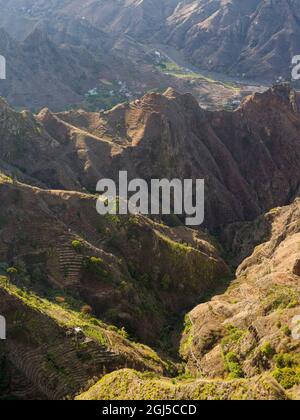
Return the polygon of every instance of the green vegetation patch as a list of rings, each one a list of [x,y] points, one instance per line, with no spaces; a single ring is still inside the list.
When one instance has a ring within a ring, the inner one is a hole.
[[[287,389],[291,389],[295,386],[300,385],[300,354],[286,353],[281,353],[276,355],[274,359],[276,363],[276,368],[272,374],[275,379],[281,384],[283,388]]]
[[[165,74],[173,76],[177,78],[189,80],[200,80],[210,84],[216,84],[235,91],[238,93],[240,92],[240,88],[235,83],[225,82],[219,81],[195,71],[190,70],[180,66],[173,61],[166,59],[156,66],[158,69]]]
[[[260,349],[260,352],[268,359],[272,359],[274,356],[276,352],[274,348],[273,347],[270,342],[265,342]]]
[[[75,251],[80,252],[82,251],[83,247],[83,245],[81,241],[79,240],[76,240],[72,241],[72,246]]]
[[[91,257],[85,257],[83,261],[83,265],[86,272],[99,278],[100,279],[110,283],[113,282],[113,275],[110,268],[105,262],[103,259],[98,257],[93,256]]]
[[[185,317],[183,336],[183,337],[180,344],[180,354],[184,357],[186,357],[190,350],[193,344],[194,337],[193,332],[193,326],[189,315],[188,313]]]
[[[290,309],[296,307],[300,305],[300,300],[299,293],[294,288],[280,285],[274,285],[269,291],[267,296],[264,302],[263,301],[265,313],[268,314],[278,310]]]

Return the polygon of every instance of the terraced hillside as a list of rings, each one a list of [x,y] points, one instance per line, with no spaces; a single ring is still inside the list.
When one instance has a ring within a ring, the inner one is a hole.
[[[96,379],[109,372],[127,366],[134,367],[142,371],[148,371],[167,372],[167,367],[154,352],[145,346],[131,343],[115,328],[68,307],[67,299],[48,300],[40,297],[29,291],[22,290],[11,284],[6,277],[0,277],[0,292],[1,312],[6,317],[8,328],[8,339],[5,343],[1,343],[1,397],[27,398],[33,392],[35,398],[60,399],[73,397],[81,390],[91,385]],[[21,379],[16,381],[16,369],[22,374]]]

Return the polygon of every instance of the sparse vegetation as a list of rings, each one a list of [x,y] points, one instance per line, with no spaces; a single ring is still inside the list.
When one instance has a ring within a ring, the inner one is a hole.
[[[277,368],[273,373],[273,377],[282,385],[284,389],[290,389],[294,387],[295,385],[299,385],[300,383],[300,368],[296,369],[287,367],[283,368]]]
[[[242,330],[236,327],[231,325],[227,325],[226,328],[226,334],[224,338],[222,339],[221,343],[223,351],[226,354],[230,351],[233,345],[234,345],[244,338],[247,333],[247,331],[246,330]]]
[[[85,315],[91,315],[93,311],[92,307],[88,305],[84,305],[83,307],[82,305],[81,312],[82,313]]]
[[[72,245],[73,249],[77,251],[77,252],[81,252],[83,248],[83,246],[82,242],[78,240],[74,240],[73,242],[72,240]]]
[[[268,359],[272,359],[276,352],[274,348],[272,346],[270,342],[265,342],[260,349],[260,352]]]

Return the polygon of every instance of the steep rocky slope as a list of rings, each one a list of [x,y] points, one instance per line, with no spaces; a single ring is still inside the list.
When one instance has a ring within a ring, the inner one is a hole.
[[[55,109],[62,109],[67,105],[81,102],[85,93],[95,85],[100,71],[104,72],[103,65],[99,58],[93,56],[79,47],[59,46],[52,43],[45,33],[37,30],[29,35],[23,43],[18,43],[1,29],[0,38],[0,53],[7,58],[7,80],[1,81],[1,95],[7,98],[12,105],[20,107],[30,107],[34,109],[39,109],[47,104]]]
[[[6,342],[1,342],[0,355],[0,398],[37,399],[41,398],[54,399],[71,398],[83,390],[88,388],[105,373],[127,367],[143,371],[154,371],[160,374],[174,374],[177,368],[168,362],[163,362],[155,352],[146,346],[128,341],[124,328],[139,341],[151,343],[165,353],[170,353],[168,334],[171,325],[210,290],[223,284],[223,280],[229,276],[229,270],[207,235],[183,227],[169,228],[141,217],[100,217],[95,210],[96,196],[66,191],[43,190],[19,183],[1,174],[1,224],[0,275],[0,299],[1,315],[5,316],[8,328]],[[118,325],[121,329],[105,324],[102,320]],[[184,292],[185,299],[180,298]]]
[[[125,366],[130,366],[143,371],[153,371],[159,373],[167,373],[168,369],[166,364],[150,348],[130,342],[122,335],[122,331],[76,311],[74,306],[68,307],[68,299],[58,299],[54,302],[8,284],[6,277],[0,278],[0,291],[1,313],[6,317],[8,328],[7,332],[8,340],[1,343],[0,369],[1,389],[1,396],[24,398],[28,397],[33,387],[34,397],[42,396],[48,399],[71,398],[83,389],[87,389],[96,379],[111,371],[119,369]],[[25,387],[21,381],[16,380],[16,370],[26,378]]]
[[[300,35],[299,16],[299,0],[251,0],[190,0],[186,1],[172,0],[161,1],[157,0],[123,0],[118,2],[90,0],[83,4],[77,1],[50,2],[26,0],[18,1],[13,0],[9,2],[0,2],[3,11],[0,24],[11,31],[13,21],[18,24],[19,36],[23,36],[43,19],[61,16],[74,16],[89,21],[93,26],[119,34],[127,34],[139,41],[150,43],[159,42],[173,46],[183,51],[187,59],[206,69],[233,74],[235,76],[263,80],[276,80],[279,76],[290,78],[291,58],[299,53],[298,48]]]
[[[256,87],[238,86],[208,79],[200,74],[187,73],[185,69],[174,64],[173,72],[167,71],[167,65],[172,65],[167,57],[149,45],[143,45],[127,35],[116,35],[104,32],[85,20],[71,16],[64,15],[53,19],[47,18],[30,27],[30,33],[23,39],[16,41],[17,34],[13,31],[7,32],[0,27],[0,52],[7,60],[7,79],[0,82],[0,95],[5,97],[11,105],[36,111],[46,106],[55,111],[72,108],[80,108],[88,110],[110,109],[114,105],[139,97],[149,90],[162,91],[171,86],[182,92],[189,92],[194,94],[200,102],[215,109],[221,108],[235,104],[250,91],[254,91]]]
[[[212,378],[241,377],[249,378],[268,371],[288,390],[299,397],[300,374],[299,367],[300,356],[298,319],[300,307],[299,268],[300,210],[300,200],[298,199],[289,206],[275,209],[251,224],[241,227],[234,239],[236,251],[243,251],[244,247],[249,249],[249,241],[255,242],[260,235],[260,245],[255,248],[251,256],[245,259],[237,270],[236,279],[224,295],[216,296],[212,300],[197,307],[186,316],[186,327],[181,345],[181,352],[188,361],[190,369]]]
[[[158,0],[124,0],[118,1],[100,0],[88,0],[83,3],[79,1],[58,1],[54,0],[49,2],[28,0],[11,0],[8,2],[1,1],[0,4],[3,11],[0,21],[0,25],[4,27],[8,30],[12,30],[12,23],[18,23],[19,37],[25,37],[31,30],[31,28],[38,24],[42,19],[48,18],[52,19],[58,16],[75,16],[84,20],[88,20],[95,26],[104,30],[122,33],[134,34],[139,37],[144,39],[149,37],[153,37],[153,34],[160,30],[166,19],[178,4],[180,0],[164,0],[163,2]]]
[[[198,306],[187,315],[180,348],[181,353],[187,364],[188,379],[177,378],[172,380],[156,375],[146,375],[130,370],[120,370],[104,377],[88,391],[78,396],[77,400],[136,399],[150,399],[249,400],[272,400],[299,399],[300,373],[299,321],[300,299],[299,276],[300,200],[286,207],[276,208],[253,222],[231,228],[235,233],[233,242],[236,254],[247,254],[256,242],[260,242],[251,255],[243,261],[236,273],[236,279],[231,284],[225,294],[216,296],[209,301]]]
[[[4,129],[8,128],[1,139],[0,144],[5,163],[21,170],[26,175],[51,188],[95,190],[96,182],[103,177],[118,179],[119,170],[128,170],[129,178],[204,178],[206,182],[206,226],[215,231],[230,223],[253,219],[271,208],[289,203],[299,192],[300,175],[298,162],[300,157],[299,132],[300,121],[299,96],[288,86],[283,85],[272,88],[268,92],[251,96],[234,112],[206,112],[200,109],[195,99],[190,95],[181,95],[170,89],[163,94],[148,94],[140,100],[118,106],[110,111],[101,113],[89,113],[78,111],[54,114],[45,109],[35,118],[27,113],[16,114],[3,102],[1,108]]]
[[[165,42],[168,36],[165,30],[167,17],[173,12],[178,3],[178,0],[158,1],[132,1],[112,2],[106,1],[72,2],[12,1],[0,3],[2,13],[0,17],[0,52],[7,60],[7,79],[0,82],[0,95],[6,97],[12,106],[28,108],[36,111],[46,106],[55,111],[72,108],[81,108],[92,111],[110,108],[114,105],[140,96],[150,90],[162,91],[171,86],[182,93],[191,92],[201,104],[212,109],[234,108],[245,95],[265,88],[261,86],[251,86],[241,83],[229,83],[221,76],[206,77],[188,62],[182,53],[175,51],[175,61],[171,58],[174,47],[157,45],[158,41]]]
[[[221,280],[228,277],[230,271],[206,236],[183,227],[173,228],[164,227],[145,218],[132,216],[127,217],[99,216],[96,211],[96,196],[70,192],[41,190],[16,183],[3,178],[1,182],[1,240],[0,261],[10,266],[19,266],[19,280],[22,284],[36,290],[40,293],[47,293],[51,288],[68,290],[91,305],[95,314],[99,317],[126,327],[131,334],[149,343],[159,339],[163,329],[183,311],[193,306],[209,290],[217,286]],[[181,299],[181,293],[185,293],[185,300]]]

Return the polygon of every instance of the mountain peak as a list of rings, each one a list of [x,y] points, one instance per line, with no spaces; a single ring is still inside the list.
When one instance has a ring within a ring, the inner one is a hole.
[[[9,112],[13,112],[13,111],[10,107],[9,105],[4,98],[0,96],[0,115],[7,114]]]

